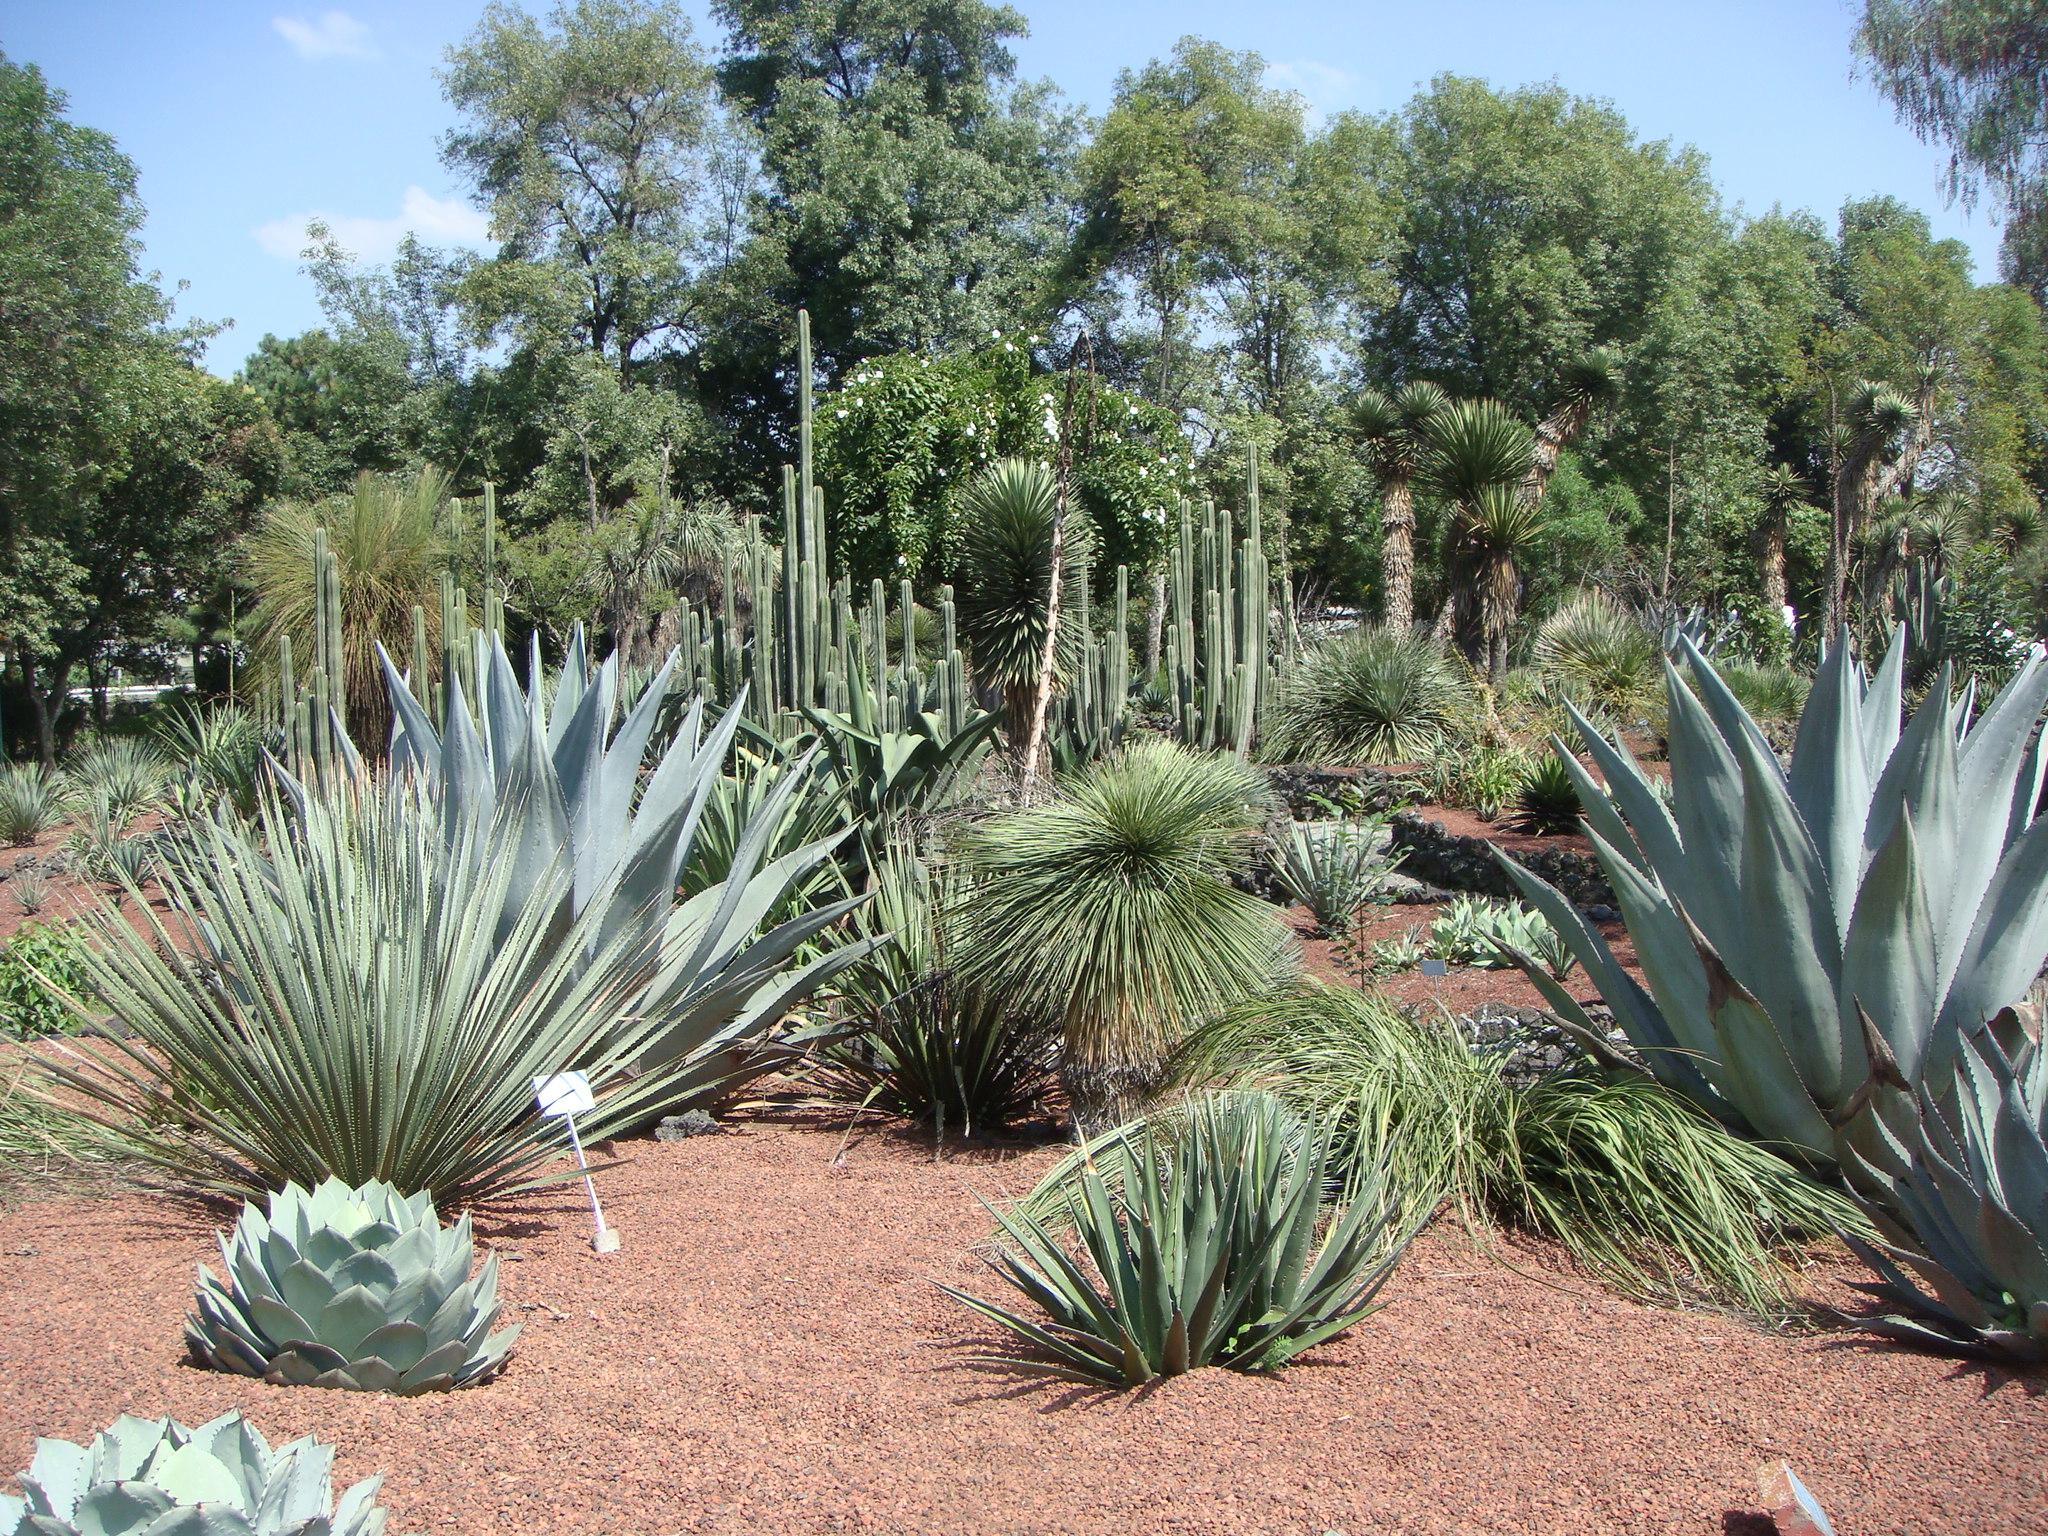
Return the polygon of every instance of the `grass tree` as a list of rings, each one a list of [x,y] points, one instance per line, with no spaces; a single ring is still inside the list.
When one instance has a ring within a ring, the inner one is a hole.
[[[974,886],[962,909],[953,953],[957,974],[1003,1006],[1060,1030],[1062,1078],[1079,1128],[1090,1131],[1119,1122],[1141,1108],[1162,1083],[1168,1054],[1189,1028],[1203,1019],[1272,985],[1293,963],[1287,932],[1276,909],[1232,885],[1229,875],[1247,857],[1269,792],[1262,774],[1238,761],[1159,742],[1137,747],[1062,781],[1050,803],[984,821],[962,835],[959,849]]]
[[[1381,494],[1383,617],[1388,626],[1402,630],[1413,622],[1413,539],[1415,524],[1413,484],[1427,451],[1426,425],[1450,403],[1443,389],[1426,381],[1414,381],[1390,395],[1371,388],[1364,389],[1353,404],[1353,420]]]

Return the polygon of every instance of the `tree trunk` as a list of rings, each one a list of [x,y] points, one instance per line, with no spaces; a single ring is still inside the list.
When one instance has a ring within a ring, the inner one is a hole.
[[[1415,523],[1412,491],[1406,476],[1387,481],[1382,519],[1384,539],[1382,558],[1384,623],[1392,628],[1406,630],[1413,625],[1413,535]]]
[[[47,691],[37,686],[35,665],[28,657],[21,657],[20,662],[24,684],[35,718],[39,761],[46,770],[54,772],[56,767],[56,728],[62,716],[68,696],[68,683],[72,664],[67,661],[54,664],[51,687]]]
[[[1786,568],[1786,550],[1787,532],[1785,507],[1781,504],[1773,506],[1765,522],[1760,584],[1765,607],[1774,618],[1782,618],[1788,603]]]

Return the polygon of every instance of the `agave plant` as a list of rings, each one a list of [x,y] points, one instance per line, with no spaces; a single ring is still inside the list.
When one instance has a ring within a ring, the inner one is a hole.
[[[1359,628],[1323,644],[1296,662],[1267,713],[1263,752],[1270,760],[1385,764],[1416,761],[1440,745],[1454,729],[1459,712],[1470,696],[1459,670],[1436,643],[1405,629]]]
[[[1502,867],[1563,934],[1652,1072],[1730,1126],[1821,1166],[1844,1162],[1848,1145],[1877,1135],[1874,1117],[1900,1109],[1914,1086],[1947,1079],[1962,1034],[2021,998],[2048,953],[2048,824],[2036,819],[2044,757],[2032,734],[2048,698],[2048,671],[2037,654],[1972,723],[1943,678],[1901,731],[1899,640],[1868,681],[1843,640],[1825,658],[1799,724],[1789,768],[1781,768],[1758,728],[1696,648],[1681,646],[1695,687],[1666,665],[1672,791],[1667,805],[1626,750],[1575,715],[1580,737],[1605,786],[1569,755],[1561,757],[1578,786],[1594,844],[1623,912],[1648,987],[1621,970],[1601,937],[1560,893],[1510,859]],[[1569,996],[1533,966],[1526,967],[1555,1010],[1604,1053],[1604,1039]]]
[[[27,846],[62,821],[64,790],[62,781],[44,771],[38,764],[0,765],[0,839],[14,846]]]
[[[1275,1370],[1316,1344],[1339,1336],[1376,1310],[1375,1299],[1414,1234],[1396,1227],[1396,1207],[1374,1177],[1344,1179],[1338,1168],[1334,1127],[1304,1120],[1268,1094],[1227,1092],[1195,1098],[1177,1113],[1120,1139],[1113,1181],[1093,1162],[1083,1167],[1068,1193],[1065,1222],[1048,1223],[1026,1212],[994,1212],[1007,1243],[990,1266],[1046,1314],[1043,1322],[948,1285],[943,1290],[1042,1353],[1000,1359],[1015,1369],[1065,1379],[1127,1387],[1213,1364],[1240,1370]],[[1077,1230],[1087,1264],[1071,1254],[1057,1232],[1067,1222]],[[1326,1217],[1323,1192],[1333,1186],[1345,1191],[1337,1209]]]
[[[274,1383],[413,1395],[481,1384],[499,1373],[522,1325],[491,1332],[499,1313],[494,1253],[473,1279],[474,1246],[467,1213],[452,1227],[441,1227],[429,1194],[407,1195],[376,1180],[355,1189],[330,1178],[309,1191],[292,1182],[269,1198],[267,1214],[246,1203],[233,1232],[220,1237],[225,1279],[200,1265],[195,1312],[188,1315],[184,1337],[195,1360],[216,1370],[263,1378]]]
[[[1513,798],[1513,814],[1509,824],[1516,831],[1539,835],[1577,833],[1582,810],[1576,785],[1561,761],[1554,754],[1539,758],[1522,777]]]
[[[958,977],[1005,1009],[1028,1015],[1063,1036],[1062,1073],[1078,1123],[1091,1131],[1131,1115],[1157,1090],[1167,1054],[1185,1031],[1211,1012],[1266,988],[1291,969],[1290,934],[1273,907],[1231,884],[1230,875],[1242,867],[1270,789],[1263,775],[1234,759],[1156,742],[1134,747],[1061,783],[1055,801],[970,826],[958,843],[974,892],[962,906],[953,951]]]
[[[1887,1137],[1876,1153],[1883,1163],[1870,1172],[1892,1188],[1919,1241],[1919,1249],[1849,1237],[1851,1245],[1880,1278],[1859,1288],[1906,1309],[1904,1313],[1862,1323],[1869,1330],[1940,1352],[2024,1365],[2048,1362],[2048,1107],[2048,1052],[2008,1008],[1988,1026],[1968,1030],[1957,1053],[1952,1091],[1936,1093],[1923,1084],[1916,1098],[1917,1118],[1902,1141]]]
[[[677,658],[673,654],[614,732],[610,729],[619,684],[616,656],[589,678],[580,626],[548,694],[535,639],[528,664],[533,687],[523,689],[498,639],[474,635],[482,700],[473,718],[454,666],[447,669],[440,730],[387,657],[383,657],[393,710],[392,767],[415,778],[438,808],[451,844],[491,852],[473,833],[489,827],[515,851],[519,872],[505,890],[497,927],[509,932],[530,892],[557,870],[566,880],[559,899],[561,921],[597,914],[587,941],[593,952],[616,943],[656,961],[625,1012],[663,1025],[635,1062],[643,1074],[680,1059],[691,1068],[673,1083],[678,1099],[729,1087],[746,1052],[797,1000],[867,951],[864,944],[832,947],[792,965],[858,898],[814,907],[761,933],[765,920],[830,857],[846,834],[842,827],[770,861],[763,857],[791,801],[813,772],[815,753],[781,774],[732,850],[724,879],[675,906],[673,899],[707,801],[716,786],[744,709],[743,697],[706,733],[699,698],[642,784],[641,765]]]
[[[1374,894],[1404,858],[1400,852],[1386,851],[1386,816],[1358,820],[1303,823],[1289,820],[1283,834],[1271,840],[1277,880],[1291,898],[1307,907],[1322,933],[1339,927]]]
[[[374,1477],[351,1486],[336,1504],[331,1495],[332,1447],[307,1436],[274,1449],[234,1410],[194,1429],[168,1418],[152,1421],[125,1414],[86,1445],[39,1437],[31,1467],[18,1475],[26,1497],[0,1496],[0,1530],[15,1536],[381,1536],[387,1512],[373,1501],[382,1479]]]
[[[908,714],[902,730],[890,731],[870,720],[864,722],[821,709],[806,709],[805,714],[817,731],[857,821],[863,852],[880,848],[899,819],[939,803],[972,767],[1000,720],[992,713],[974,711],[961,730],[949,733],[943,715],[931,712]]]

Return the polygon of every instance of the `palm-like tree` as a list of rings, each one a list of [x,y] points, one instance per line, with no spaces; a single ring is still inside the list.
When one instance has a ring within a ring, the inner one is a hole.
[[[1391,397],[1371,387],[1362,391],[1353,404],[1353,422],[1381,491],[1383,542],[1382,565],[1384,622],[1393,629],[1405,629],[1413,623],[1414,514],[1413,481],[1427,451],[1426,424],[1449,404],[1449,397],[1436,384],[1418,380],[1402,386]]]
[[[1911,444],[1901,441],[1922,425],[1923,411],[1891,386],[1864,380],[1853,393],[1843,422],[1838,424],[1832,492],[1827,602],[1824,616],[1825,634],[1836,634],[1846,615],[1853,550],[1867,522],[1887,492],[1895,488],[1885,470],[1910,461]]]
[[[1774,616],[1782,615],[1789,601],[1786,564],[1790,509],[1807,503],[1809,488],[1804,478],[1788,464],[1773,464],[1765,470],[1761,488],[1767,511],[1762,530],[1760,585],[1765,608]]]
[[[254,624],[260,647],[274,655],[278,638],[288,635],[298,656],[313,657],[317,588],[314,555],[316,533],[324,527],[334,559],[341,599],[344,679],[332,680],[343,700],[350,733],[357,742],[380,743],[388,733],[389,705],[376,651],[379,642],[395,654],[410,651],[414,607],[425,613],[429,655],[436,654],[440,628],[439,580],[446,563],[444,516],[450,482],[442,472],[428,467],[410,475],[360,474],[351,493],[316,503],[286,502],[275,505],[244,546],[248,570],[260,599]]]
[[[1027,736],[1038,686],[1048,624],[1057,488],[1053,473],[1042,464],[1011,458],[990,466],[964,497],[956,614],[978,677],[1002,689],[1005,703],[1005,731],[1014,748],[1020,749]],[[1086,580],[1092,540],[1087,518],[1069,515],[1063,535],[1062,610],[1079,612],[1081,586]],[[1079,657],[1079,635],[1071,624],[1060,624],[1056,640],[1056,675],[1066,676]]]
[[[1536,424],[1530,466],[1523,481],[1525,496],[1532,506],[1540,504],[1562,451],[1576,441],[1588,425],[1596,409],[1619,396],[1621,381],[1621,356],[1607,347],[1595,347],[1565,365],[1560,372],[1557,399],[1550,413]]]
[[[1079,1129],[1091,1133],[1137,1113],[1164,1082],[1168,1054],[1192,1026],[1273,986],[1292,966],[1289,937],[1277,909],[1236,887],[1229,877],[1248,855],[1271,793],[1263,774],[1227,755],[1198,753],[1161,740],[1132,748],[1062,781],[1052,802],[975,824],[962,835],[958,849],[971,883],[952,950],[956,975],[1002,1007],[1061,1032],[1063,1078]]]
[[[1438,624],[1445,629],[1455,621],[1454,605],[1463,599],[1476,604],[1481,644],[1490,678],[1498,683],[1506,672],[1508,634],[1518,605],[1520,584],[1517,556],[1547,525],[1526,487],[1536,451],[1532,431],[1495,400],[1457,401],[1433,417],[1427,428],[1428,451],[1423,464],[1423,479],[1454,508],[1448,559],[1453,589]]]

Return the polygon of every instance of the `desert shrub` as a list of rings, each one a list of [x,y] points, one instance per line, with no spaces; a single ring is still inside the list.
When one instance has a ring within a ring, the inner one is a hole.
[[[953,942],[954,974],[1003,1009],[1033,1017],[1062,1036],[1062,1076],[1081,1124],[1107,1123],[1130,1113],[1157,1087],[1166,1055],[1188,1027],[1271,984],[1293,966],[1289,933],[1275,908],[1233,885],[1229,876],[1243,868],[1270,792],[1265,776],[1233,758],[1150,741],[1060,781],[1050,802],[969,826],[957,847],[972,885]]]
[[[1002,1126],[1025,1117],[1041,1103],[1052,1083],[1054,1049],[1049,1031],[1031,1019],[1007,1012],[954,977],[947,966],[946,914],[966,896],[965,882],[948,867],[933,868],[900,842],[876,866],[873,899],[851,916],[858,930],[881,941],[878,948],[840,976],[839,990],[847,1028],[817,1045],[815,1082],[834,1096],[933,1125],[935,1132]]]
[[[1810,678],[1790,667],[1730,663],[1718,667],[1720,678],[1730,692],[1754,718],[1760,721],[1788,722],[1797,719],[1804,706],[1811,685]]]
[[[64,925],[52,923],[24,924],[0,949],[0,1034],[18,1040],[77,1032],[81,1020],[64,995],[84,1004],[93,993],[81,951],[81,940]]]
[[[942,1288],[1031,1347],[1033,1352],[1004,1362],[1038,1374],[1125,1387],[1211,1365],[1247,1370],[1276,1370],[1308,1347],[1341,1334],[1368,1315],[1411,1237],[1379,1181],[1340,1151],[1335,1124],[1306,1119],[1264,1092],[1203,1094],[1118,1136],[1051,1189],[1044,1220],[1026,1208],[996,1215],[1005,1241],[990,1266],[1036,1305],[1047,1320],[1008,1310],[952,1286]],[[1086,1262],[1069,1251],[1062,1229],[1075,1231]],[[1324,1209],[1328,1189],[1342,1191],[1333,1208]]]
[[[1429,639],[1404,631],[1372,627],[1356,629],[1323,644],[1299,660],[1266,711],[1262,752],[1271,760],[1343,763],[1396,763],[1419,760],[1455,733],[1461,713],[1470,703],[1470,690],[1457,664]]]

